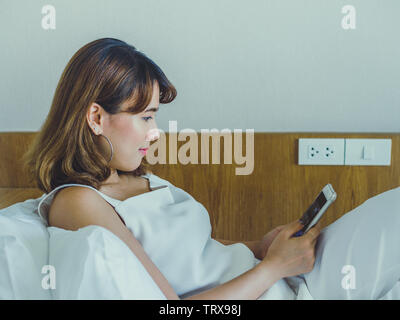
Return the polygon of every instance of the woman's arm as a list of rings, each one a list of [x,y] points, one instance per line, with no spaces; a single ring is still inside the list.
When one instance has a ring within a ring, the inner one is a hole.
[[[260,256],[260,254],[259,241],[237,241],[218,239],[213,239],[225,245],[229,245],[237,243],[239,243],[239,242],[244,244],[252,251],[254,255],[257,259],[261,260],[263,260],[259,258]]]
[[[276,268],[266,261],[262,261],[253,268],[237,277],[223,284],[195,295],[186,298],[183,300],[254,300],[259,297],[277,281],[281,278]]]
[[[297,220],[283,227],[276,237],[262,261],[253,268],[237,277],[223,284],[193,296],[185,298],[198,300],[205,299],[229,300],[252,299],[257,299],[277,281],[282,278],[296,275],[311,272],[313,268],[315,260],[315,243],[320,231],[316,228],[310,229],[307,234],[293,239],[293,235],[304,226]]]

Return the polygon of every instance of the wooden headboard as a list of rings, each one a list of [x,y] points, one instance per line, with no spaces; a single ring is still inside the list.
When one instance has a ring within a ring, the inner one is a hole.
[[[257,239],[277,225],[285,224],[299,218],[312,202],[324,185],[331,183],[339,197],[328,210],[321,221],[322,227],[328,225],[366,200],[380,193],[400,186],[400,133],[375,134],[319,133],[254,133],[254,171],[249,175],[235,175],[235,168],[243,166],[234,164],[224,164],[222,151],[220,164],[155,164],[152,168],[153,173],[169,181],[190,194],[208,209],[213,230],[212,237],[240,241]],[[392,138],[392,157],[390,166],[298,166],[298,138]],[[0,208],[5,208],[15,203],[40,197],[43,193],[29,180],[19,160],[34,138],[35,132],[2,132],[0,136]],[[178,149],[185,141],[177,141]],[[247,140],[243,132],[243,144]],[[167,151],[169,141],[167,132]]]

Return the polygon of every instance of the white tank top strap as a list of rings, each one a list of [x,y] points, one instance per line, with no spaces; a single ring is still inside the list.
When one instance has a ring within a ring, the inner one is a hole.
[[[141,176],[144,177],[148,179],[149,181],[150,187],[152,190],[167,186],[172,186],[172,184],[166,180],[163,179],[151,173],[148,173]]]
[[[40,217],[47,226],[48,224],[48,214],[50,207],[52,201],[57,191],[64,187],[75,186],[80,186],[89,188],[94,190],[98,193],[114,208],[119,205],[122,201],[112,198],[101,192],[93,187],[87,185],[81,184],[76,184],[72,183],[70,184],[66,184],[58,186],[49,193],[43,196],[38,205],[37,211]],[[146,173],[148,174],[141,175],[149,180],[150,189],[157,189],[162,186],[165,186],[169,184],[166,180],[161,179],[150,173]]]
[[[115,199],[112,198],[104,194],[93,187],[87,185],[81,184],[65,184],[57,187],[50,192],[41,199],[38,205],[38,210],[37,210],[40,217],[43,221],[48,227],[48,214],[50,207],[50,206],[55,195],[59,190],[65,187],[73,186],[77,186],[86,187],[94,190],[100,194],[108,203],[114,207],[119,204],[119,200]]]

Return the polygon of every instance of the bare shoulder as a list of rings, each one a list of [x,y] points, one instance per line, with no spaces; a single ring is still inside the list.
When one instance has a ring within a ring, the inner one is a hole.
[[[86,187],[74,186],[63,188],[57,192],[52,201],[49,211],[49,225],[70,230],[76,230],[85,226],[93,224],[97,225],[106,226],[109,222],[113,220],[114,210],[107,203],[96,191]]]
[[[84,187],[75,186],[61,189],[55,196],[51,205],[49,213],[49,225],[70,230],[76,230],[89,225],[96,225],[104,227],[113,233],[123,241],[140,261],[161,290],[168,299],[179,299],[168,281],[148,256],[141,244],[118,216],[112,207],[94,190]]]

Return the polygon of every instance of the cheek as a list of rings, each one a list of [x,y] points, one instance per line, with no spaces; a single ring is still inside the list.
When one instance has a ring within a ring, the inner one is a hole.
[[[136,121],[130,120],[132,121],[126,121],[121,127],[120,134],[121,132],[121,141],[127,146],[121,146],[129,149],[134,148],[138,149],[138,148],[142,147],[143,142],[142,131],[140,125],[141,124]]]

